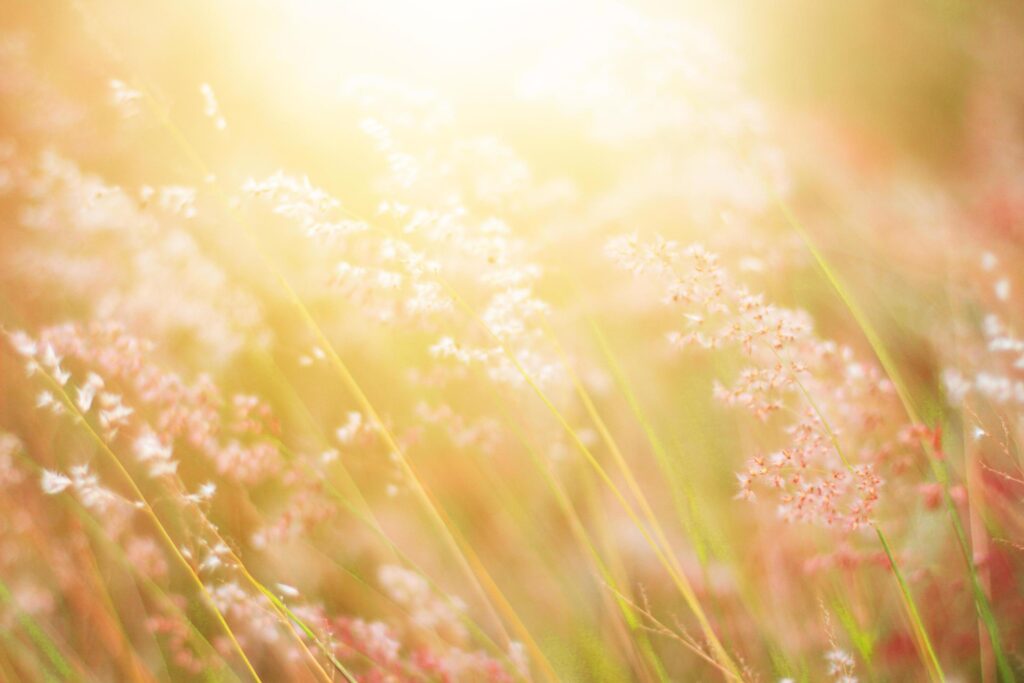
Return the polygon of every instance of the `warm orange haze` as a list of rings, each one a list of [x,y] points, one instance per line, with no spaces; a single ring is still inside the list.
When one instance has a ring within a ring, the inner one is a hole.
[[[1012,682],[1024,677],[1024,9],[1010,2],[844,0],[565,2],[494,0],[0,0],[0,681],[524,682]]]

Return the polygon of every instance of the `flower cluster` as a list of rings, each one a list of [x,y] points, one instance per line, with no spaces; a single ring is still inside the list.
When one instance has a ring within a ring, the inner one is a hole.
[[[730,384],[716,383],[713,395],[726,405],[744,407],[761,421],[775,423],[787,441],[776,450],[753,456],[739,475],[739,498],[754,499],[758,488],[776,492],[779,516],[791,521],[812,521],[849,530],[871,523],[883,481],[879,472],[906,444],[898,437],[905,426],[893,386],[879,368],[857,360],[852,349],[815,336],[808,314],[774,306],[732,279],[716,257],[698,245],[685,248],[660,238],[647,244],[634,235],[617,238],[608,244],[607,253],[622,267],[638,274],[650,274],[666,289],[665,299],[683,325],[667,335],[673,346],[715,350],[733,348],[740,350],[745,363]]]

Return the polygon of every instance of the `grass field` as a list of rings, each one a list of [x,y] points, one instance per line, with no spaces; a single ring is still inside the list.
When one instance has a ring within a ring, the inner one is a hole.
[[[356,0],[0,0],[0,681],[479,681],[1014,682],[1024,673],[1024,10],[1009,2],[779,0],[589,2]]]

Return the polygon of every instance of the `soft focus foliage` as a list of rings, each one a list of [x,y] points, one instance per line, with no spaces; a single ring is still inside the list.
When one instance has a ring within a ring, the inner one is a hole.
[[[437,2],[6,0],[0,25],[0,681],[266,681],[1012,681],[1024,674],[1024,252],[1024,12],[1010,3],[906,2]]]

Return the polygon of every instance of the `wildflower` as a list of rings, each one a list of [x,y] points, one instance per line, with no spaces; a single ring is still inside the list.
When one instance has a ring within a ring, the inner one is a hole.
[[[347,415],[345,424],[335,430],[335,434],[339,442],[343,444],[348,444],[352,442],[358,434],[364,428],[363,415],[357,411],[350,411]]]
[[[133,449],[136,458],[147,466],[150,476],[155,477],[176,473],[179,462],[172,459],[172,449],[170,445],[165,445],[153,431],[147,428],[133,441]]]
[[[119,428],[127,423],[128,418],[134,414],[134,409],[124,405],[120,395],[105,392],[101,392],[99,395],[100,404],[104,407],[100,410],[99,417],[100,424],[103,429],[110,434],[116,434]]]
[[[854,661],[851,655],[845,651],[839,648],[835,648],[826,654],[826,660],[828,663],[828,675],[833,677],[837,681],[841,683],[856,683],[857,679],[853,675]]]
[[[191,503],[198,504],[211,500],[215,494],[217,488],[215,483],[211,482],[207,482],[200,485],[196,491],[197,492],[185,495],[185,499]]]
[[[41,487],[44,493],[50,495],[54,495],[63,491],[72,485],[72,480],[65,475],[48,470],[44,470],[41,481]]]
[[[22,331],[14,331],[7,335],[16,352],[20,355],[27,357],[34,357],[38,351],[38,344],[28,335]]]
[[[76,387],[76,405],[81,412],[85,413],[89,411],[98,390],[103,388],[104,384],[103,380],[97,374],[89,372],[85,383],[80,387]]]
[[[738,474],[738,499],[754,500],[754,485],[770,486],[779,496],[778,514],[788,521],[811,521],[848,530],[868,524],[878,501],[882,481],[872,462],[850,463],[841,458],[838,449],[847,424],[851,433],[866,439],[867,429],[894,440],[897,436],[874,407],[882,399],[892,401],[896,394],[878,368],[854,360],[850,351],[814,335],[807,314],[776,307],[732,280],[715,255],[698,244],[684,248],[661,238],[645,243],[634,235],[613,240],[609,249],[620,265],[636,273],[644,273],[667,286],[666,304],[679,311],[685,329],[670,336],[673,345],[721,349],[738,346],[747,362],[730,387],[716,380],[713,395],[723,403],[745,407],[765,424],[786,408],[795,417],[785,428],[793,444],[770,456],[751,458],[744,472]],[[809,395],[817,408],[803,404]]]

